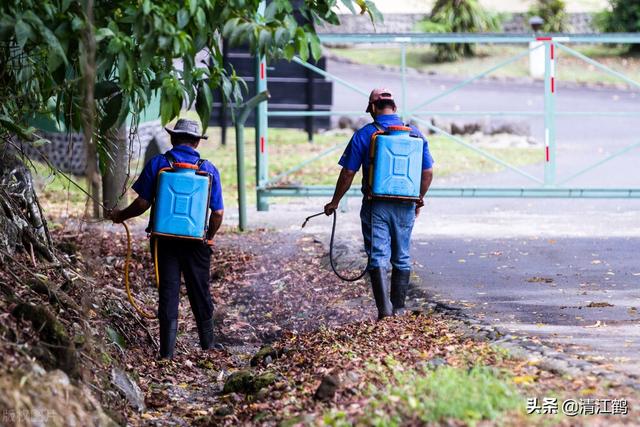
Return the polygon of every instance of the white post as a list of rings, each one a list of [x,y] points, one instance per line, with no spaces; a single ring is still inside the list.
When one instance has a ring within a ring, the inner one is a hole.
[[[534,78],[538,78],[542,79],[545,74],[545,48],[538,48],[530,51],[529,56],[529,72],[530,76]],[[532,49],[542,45],[545,42],[541,41],[533,41],[529,43],[529,48]]]

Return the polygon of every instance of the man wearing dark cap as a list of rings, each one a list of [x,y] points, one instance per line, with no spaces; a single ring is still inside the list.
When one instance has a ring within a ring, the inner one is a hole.
[[[220,177],[217,168],[210,162],[201,160],[197,148],[200,140],[209,138],[201,134],[198,122],[179,118],[173,129],[165,128],[171,136],[172,149],[165,153],[154,157],[146,165],[132,188],[139,195],[128,207],[122,210],[115,209],[109,214],[114,223],[120,223],[130,218],[141,215],[154,204],[157,178],[160,169],[171,167],[173,163],[187,163],[198,165],[199,170],[210,174],[211,190],[209,207],[211,211],[206,237],[207,242],[173,238],[159,238],[157,248],[158,252],[157,257],[160,279],[158,317],[160,325],[160,358],[173,358],[178,325],[178,315],[180,276],[183,275],[191,307],[196,320],[201,348],[205,350],[214,348],[213,313],[213,303],[209,288],[209,276],[213,239],[222,222],[224,212]]]
[[[336,210],[341,199],[350,187],[356,173],[362,165],[363,169],[362,191],[364,195],[360,216],[366,251],[369,257],[368,268],[379,319],[396,314],[403,314],[411,270],[410,245],[410,238],[415,219],[424,203],[423,199],[432,181],[432,170],[433,160],[430,154],[427,141],[417,128],[410,126],[413,134],[423,139],[422,170],[420,192],[420,199],[417,203],[405,201],[374,200],[370,199],[370,184],[368,180],[370,164],[369,152],[372,135],[377,131],[383,131],[390,126],[402,126],[403,122],[396,113],[397,108],[391,90],[380,88],[371,91],[366,111],[374,121],[355,132],[339,162],[342,167],[332,200],[324,208],[326,214],[330,215]],[[389,260],[392,266],[391,283],[387,275]]]

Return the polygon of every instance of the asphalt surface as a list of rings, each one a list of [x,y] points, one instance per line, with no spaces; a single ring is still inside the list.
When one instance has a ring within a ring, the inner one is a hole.
[[[624,372],[639,373],[640,328],[638,311],[640,304],[640,270],[636,255],[640,242],[640,238],[580,238],[570,237],[540,238],[530,237],[485,239],[479,238],[455,239],[443,237],[416,240],[413,252],[421,287],[434,299],[463,309],[472,316],[518,335],[539,338],[560,346],[566,351],[591,360],[602,360],[612,364],[612,368]]]

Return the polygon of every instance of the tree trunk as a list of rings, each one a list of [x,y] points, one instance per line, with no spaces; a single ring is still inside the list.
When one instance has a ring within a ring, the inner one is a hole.
[[[3,148],[0,155],[0,258],[3,252],[11,254],[17,251],[28,251],[49,261],[53,261],[52,244],[45,219],[34,188],[30,171],[18,157],[12,152]]]
[[[126,182],[128,178],[129,152],[129,144],[127,136],[127,131],[125,126],[121,126],[119,129],[110,131],[108,136],[105,140],[105,150],[107,154],[105,161],[106,167],[102,179],[102,194],[104,206],[110,209],[116,207],[123,208],[127,205],[126,190]]]
[[[85,7],[88,24],[84,32],[82,41],[83,49],[81,57],[83,73],[84,87],[84,103],[82,113],[82,124],[84,141],[87,151],[87,156],[86,175],[89,188],[88,189],[92,199],[92,217],[96,218],[100,218],[100,187],[101,181],[98,167],[97,140],[93,137],[95,121],[95,111],[94,88],[96,79],[95,58],[95,40],[93,24],[93,0],[87,0]]]

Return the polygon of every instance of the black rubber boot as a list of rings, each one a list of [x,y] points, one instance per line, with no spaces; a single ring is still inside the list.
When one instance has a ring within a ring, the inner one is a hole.
[[[178,322],[177,318],[172,320],[160,320],[160,359],[172,359],[174,355],[174,351],[176,340],[178,326]]]
[[[211,319],[197,323],[198,332],[200,343],[201,348],[204,350],[208,350],[212,349],[217,348],[215,343],[214,332],[214,326],[213,317]]]
[[[369,270],[374,297],[378,311],[378,321],[386,317],[393,315],[392,307],[390,299],[390,290],[389,281],[385,269],[381,268],[376,268]]]
[[[392,271],[391,282],[390,298],[393,308],[393,315],[402,315],[405,311],[405,302],[409,286],[410,270],[399,270],[394,268]]]

